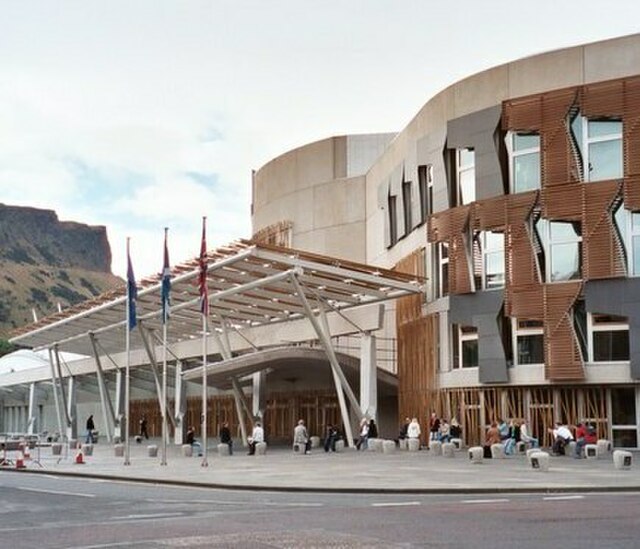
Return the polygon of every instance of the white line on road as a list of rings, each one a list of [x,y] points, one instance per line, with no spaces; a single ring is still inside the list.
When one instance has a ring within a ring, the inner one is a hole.
[[[95,498],[97,496],[94,494],[78,493],[72,492],[49,490],[32,488],[20,487],[15,489],[25,491],[39,493],[51,494],[56,495],[63,495],[79,497]]]
[[[418,501],[410,501],[408,502],[386,502],[372,503],[371,506],[374,507],[393,507],[410,506],[414,506],[422,504]]]
[[[584,499],[584,496],[580,495],[567,495],[565,496],[553,496],[543,497],[544,502],[545,501],[552,501],[567,500],[571,500]]]
[[[154,514],[132,514],[124,516],[118,516],[110,517],[109,521],[110,520],[122,520],[139,519],[160,518],[175,517],[184,516],[183,513],[156,513]]]
[[[499,503],[505,503],[511,501],[508,499],[476,499],[474,500],[463,500],[462,503],[469,504],[478,504]]]

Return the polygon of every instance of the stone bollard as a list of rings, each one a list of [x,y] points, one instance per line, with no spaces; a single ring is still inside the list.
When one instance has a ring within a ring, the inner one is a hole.
[[[483,461],[484,453],[484,449],[480,445],[475,447],[471,447],[468,452],[470,461],[475,464],[481,464]]]
[[[588,444],[584,446],[584,450],[585,456],[588,459],[597,459],[598,457],[598,449],[597,445],[593,444]]]
[[[526,458],[529,465],[531,466],[531,456],[535,453],[541,451],[539,450],[541,449],[537,448],[526,449]]]
[[[267,449],[267,443],[265,442],[261,442],[256,444],[256,455],[266,455]]]
[[[217,452],[219,456],[230,456],[229,445],[225,443],[221,443],[217,445]]]
[[[182,447],[182,453],[184,457],[192,457],[193,455],[193,448],[191,444],[183,444]]]
[[[442,444],[442,453],[443,457],[448,458],[453,458],[455,455],[455,445],[450,442],[446,442]]]
[[[156,445],[148,445],[147,448],[147,453],[148,457],[157,457],[158,453],[158,446]]]
[[[395,453],[396,449],[395,441],[391,440],[384,440],[382,441],[383,447],[383,452],[384,454],[388,454]]]
[[[502,444],[492,444],[491,447],[491,455],[492,459],[504,459],[506,458],[505,449],[504,445]]]
[[[52,455],[56,456],[60,456],[62,451],[62,444],[60,443],[52,443],[51,447],[52,453]]]
[[[449,441],[454,445],[456,451],[461,451],[464,446],[463,440],[460,438],[453,438]]]
[[[408,447],[408,451],[413,452],[417,452],[420,448],[420,440],[416,438],[410,438],[407,443]]]
[[[406,438],[404,439],[399,439],[398,449],[404,451],[408,450],[408,443]]]
[[[515,450],[517,455],[525,455],[527,449],[526,444],[524,441],[520,441],[516,443],[516,445]]]
[[[341,452],[343,452],[345,447],[345,442],[342,440],[337,440],[335,443],[335,451],[336,453]]]
[[[530,455],[530,462],[532,469],[539,471],[549,471],[549,454],[538,450]]]
[[[439,456],[442,455],[442,443],[439,441],[430,441],[429,443],[429,447],[430,453],[435,456]]]
[[[81,448],[84,455],[85,456],[92,456],[93,454],[93,445],[91,444],[82,444]]]
[[[612,450],[611,441],[604,439],[599,439],[597,442],[597,455],[598,459],[607,459]]]
[[[115,444],[114,447],[114,453],[115,457],[124,457],[124,445],[122,444]]]
[[[571,457],[575,454],[577,445],[576,441],[573,441],[573,440],[566,444],[565,449],[565,455]]]
[[[615,469],[620,470],[627,470],[631,469],[633,457],[631,452],[627,451],[619,450],[615,450],[613,453],[613,460]]]
[[[311,448],[319,448],[320,446],[320,437],[318,436],[312,436],[310,437],[311,443]]]
[[[372,439],[368,439],[368,448],[367,448],[369,451],[382,453],[383,451],[383,439],[375,438],[370,438]]]

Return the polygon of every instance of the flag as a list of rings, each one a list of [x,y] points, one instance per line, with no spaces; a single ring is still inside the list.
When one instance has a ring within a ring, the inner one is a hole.
[[[168,229],[165,228],[164,251],[164,257],[162,275],[162,292],[161,296],[162,300],[162,318],[163,324],[167,322],[170,312],[170,301],[171,279],[171,274],[167,241]]]
[[[136,308],[137,292],[137,288],[128,246],[127,244],[127,296],[129,323],[129,331],[133,330],[137,324]]]
[[[199,280],[200,302],[200,310],[203,315],[208,316],[209,310],[208,290],[207,281],[207,257],[206,234],[206,217],[203,217],[202,234],[201,246],[199,260]]]

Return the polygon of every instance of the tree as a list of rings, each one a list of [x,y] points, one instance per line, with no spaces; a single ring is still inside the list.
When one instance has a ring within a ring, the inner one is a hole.
[[[0,339],[0,357],[10,353],[16,350],[17,348],[16,346],[6,340],[2,339]]]

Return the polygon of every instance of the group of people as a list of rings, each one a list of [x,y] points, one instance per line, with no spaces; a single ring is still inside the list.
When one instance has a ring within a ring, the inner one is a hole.
[[[491,458],[491,446],[494,444],[503,444],[504,448],[505,454],[510,455],[515,453],[517,442],[523,442],[532,448],[536,448],[540,445],[538,439],[532,436],[525,420],[516,418],[512,419],[508,422],[501,418],[496,421],[492,422],[486,433],[484,444],[484,453],[486,458]]]
[[[455,417],[449,422],[445,419],[440,419],[434,411],[429,418],[429,441],[450,442],[452,438],[462,438],[462,428]],[[410,439],[419,439],[421,434],[421,428],[416,416],[410,420],[407,416],[400,429],[399,440]]]
[[[369,418],[363,417],[360,423],[360,427],[359,436],[356,446],[357,450],[366,450],[368,447],[368,443],[369,439],[378,438],[378,431],[377,426],[373,418]]]
[[[552,450],[554,455],[566,455],[566,448],[572,440],[576,442],[572,457],[579,459],[583,457],[583,453],[584,447],[588,444],[595,444],[597,441],[597,432],[594,426],[585,422],[581,422],[574,426],[565,425],[560,422],[556,422],[554,428],[548,429],[553,438]]]

